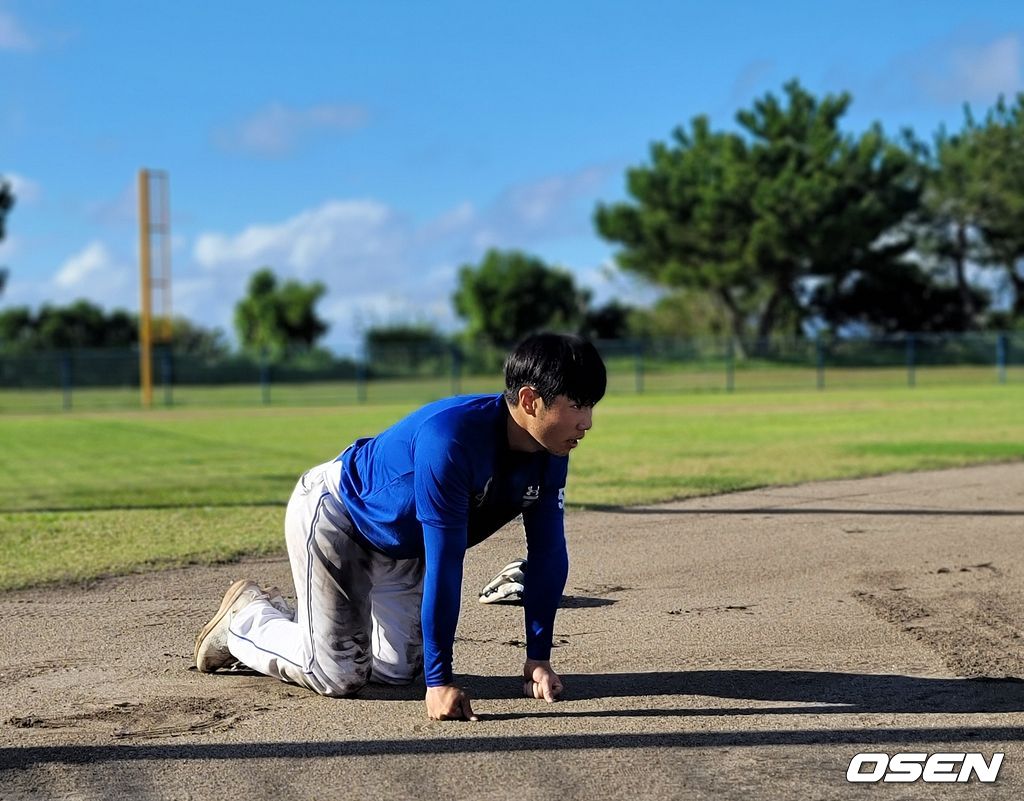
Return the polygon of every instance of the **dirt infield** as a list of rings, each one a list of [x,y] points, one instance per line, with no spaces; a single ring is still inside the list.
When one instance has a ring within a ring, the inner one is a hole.
[[[285,558],[108,579],[87,588],[12,593],[0,600],[0,798],[324,799],[548,799],[833,798],[879,793],[886,798],[1020,798],[1024,788],[1024,547],[1024,463],[769,489],[645,508],[573,512],[567,517],[573,568],[556,626],[555,666],[565,675],[568,699],[554,706],[521,698],[517,675],[523,654],[521,608],[479,606],[471,591],[523,549],[519,532],[510,528],[470,552],[455,664],[482,720],[476,724],[426,721],[421,688],[369,688],[356,700],[331,700],[252,674],[201,675],[191,667],[192,640],[233,578],[246,576],[292,588]],[[1005,752],[997,783],[855,785],[845,779],[852,755],[864,752]]]

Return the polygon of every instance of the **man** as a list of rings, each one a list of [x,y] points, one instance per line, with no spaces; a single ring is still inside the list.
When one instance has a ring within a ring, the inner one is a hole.
[[[410,683],[422,668],[427,688],[425,700],[429,719],[475,719],[469,696],[453,682],[453,647],[460,606],[464,552],[522,513],[530,574],[524,594],[527,652],[524,667],[525,691],[552,703],[562,694],[563,683],[550,664],[553,622],[569,569],[563,523],[564,493],[569,454],[592,426],[592,410],[606,390],[606,368],[593,345],[578,337],[545,333],[525,338],[506,359],[504,394],[456,397],[428,404],[373,438],[358,439],[336,459],[309,470],[300,478],[288,505],[284,528],[298,604],[294,619],[279,593],[261,590],[255,582],[241,579],[229,588],[218,611],[196,638],[195,657],[198,670],[208,672],[239,662],[259,672],[332,696],[350,696],[370,680],[394,684]]]

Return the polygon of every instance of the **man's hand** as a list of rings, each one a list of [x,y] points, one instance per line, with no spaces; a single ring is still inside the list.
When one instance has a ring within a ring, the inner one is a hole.
[[[559,700],[563,691],[563,685],[561,679],[551,667],[550,662],[546,660],[533,660],[527,659],[524,664],[524,693],[527,697],[546,700],[549,704]]]
[[[425,700],[428,718],[432,720],[461,720],[478,721],[477,716],[473,713],[468,694],[454,684],[427,688]]]

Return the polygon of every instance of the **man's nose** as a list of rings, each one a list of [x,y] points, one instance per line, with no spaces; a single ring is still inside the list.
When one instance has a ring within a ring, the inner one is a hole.
[[[591,408],[588,407],[583,410],[583,414],[577,424],[578,428],[585,431],[593,427],[593,412]]]

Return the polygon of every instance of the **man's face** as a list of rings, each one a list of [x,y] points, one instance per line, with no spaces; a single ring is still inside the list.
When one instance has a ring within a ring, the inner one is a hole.
[[[549,405],[545,405],[541,399],[537,399],[537,412],[529,429],[531,435],[546,451],[562,457],[578,446],[579,442],[592,426],[593,406],[584,406],[561,394]]]

